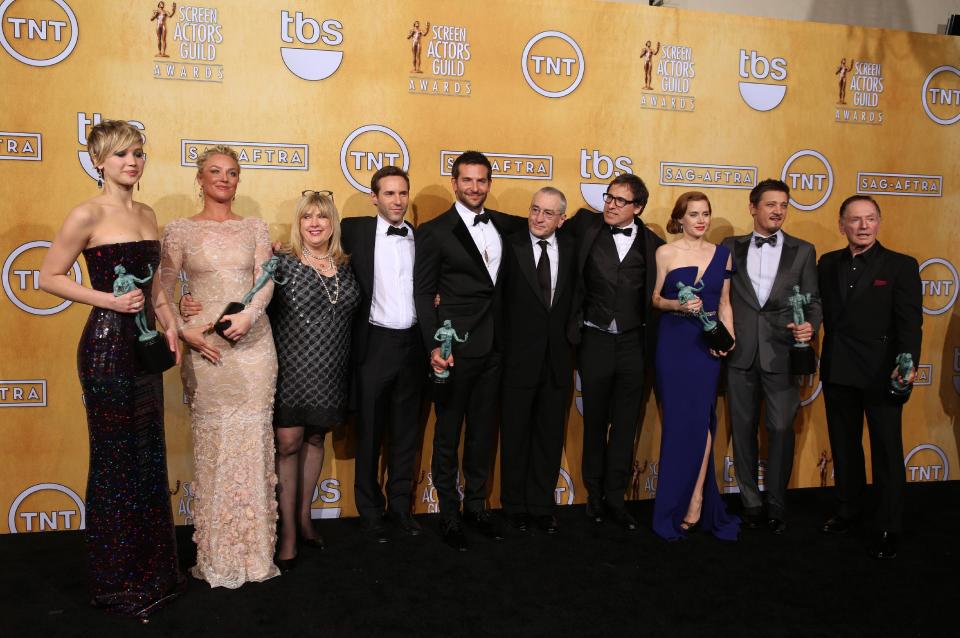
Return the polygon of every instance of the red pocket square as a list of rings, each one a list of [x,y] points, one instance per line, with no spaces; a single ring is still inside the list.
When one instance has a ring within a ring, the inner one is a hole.
[[[883,286],[887,285],[888,281],[886,280],[879,279],[875,279],[873,283],[873,286]]]

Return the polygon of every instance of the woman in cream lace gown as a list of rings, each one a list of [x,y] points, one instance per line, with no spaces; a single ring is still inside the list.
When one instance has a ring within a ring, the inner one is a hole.
[[[242,312],[224,317],[231,322],[224,339],[213,331],[213,324],[228,302],[241,300],[251,288],[263,265],[272,255],[267,226],[262,220],[240,218],[230,210],[239,179],[239,167],[235,151],[218,145],[198,157],[198,178],[205,208],[192,218],[175,220],[165,227],[162,244],[160,280],[170,299],[181,269],[186,272],[193,298],[203,304],[203,311],[181,322],[179,333],[190,349],[183,358],[181,373],[191,412],[194,449],[195,495],[192,508],[198,564],[190,572],[213,586],[236,588],[248,581],[263,581],[280,573],[273,562],[277,514],[272,415],[277,363],[270,325],[263,312],[272,294],[273,284],[269,282]]]

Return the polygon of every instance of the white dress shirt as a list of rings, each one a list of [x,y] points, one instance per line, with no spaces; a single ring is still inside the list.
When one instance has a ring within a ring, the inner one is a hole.
[[[769,297],[778,269],[780,258],[782,253],[784,237],[782,231],[778,230],[775,234],[777,238],[776,246],[772,246],[768,243],[760,247],[756,246],[755,237],[764,237],[755,231],[751,236],[747,257],[747,271],[761,307],[765,305]]]
[[[455,208],[466,226],[477,248],[483,259],[492,282],[496,282],[502,255],[502,240],[492,221],[473,224],[477,214],[471,211],[458,201],[455,201]]]
[[[416,324],[417,319],[413,295],[413,270],[415,251],[413,229],[402,222],[399,227],[406,227],[408,232],[407,237],[386,234],[390,224],[378,214],[375,239],[373,291],[369,319],[370,324],[393,329],[406,329]]]
[[[548,237],[544,238],[540,238],[530,233],[530,237],[533,244],[534,264],[535,271],[539,263],[543,251],[538,243],[542,240],[547,241],[547,245],[546,250],[549,261],[551,282],[551,306],[553,301],[555,293],[557,281],[559,265],[559,255],[556,235],[552,234]]]

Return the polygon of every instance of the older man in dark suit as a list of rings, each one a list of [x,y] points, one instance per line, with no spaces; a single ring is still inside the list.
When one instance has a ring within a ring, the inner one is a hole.
[[[859,516],[866,482],[862,444],[863,423],[865,414],[870,438],[873,482],[878,494],[875,537],[869,553],[878,559],[894,558],[897,554],[901,530],[905,481],[902,435],[903,400],[890,396],[891,379],[910,385],[915,375],[915,367],[902,377],[895,362],[898,354],[909,353],[915,363],[919,360],[922,334],[922,291],[918,264],[915,258],[884,248],[877,239],[881,221],[880,207],[872,197],[856,194],[846,199],[840,207],[839,231],[846,236],[848,247],[821,256],[818,272],[823,305],[825,336],[820,370],[833,460],[838,507],[835,514],[822,526],[825,533],[845,533]]]

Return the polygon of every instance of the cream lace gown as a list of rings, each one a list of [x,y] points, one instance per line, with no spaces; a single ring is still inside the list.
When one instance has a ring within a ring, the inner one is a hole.
[[[234,346],[212,331],[205,338],[221,353],[221,365],[213,364],[191,349],[184,353],[181,374],[191,411],[194,449],[195,495],[192,506],[198,561],[191,574],[213,586],[237,588],[245,582],[266,580],[280,573],[273,562],[277,520],[276,485],[272,415],[277,369],[277,361],[269,320],[262,314],[273,293],[272,281],[259,291],[245,310],[255,322],[249,332]],[[186,272],[192,297],[203,304],[203,312],[183,322],[184,326],[213,323],[229,301],[241,301],[261,271],[261,265],[272,256],[267,226],[261,219],[219,221],[178,219],[167,225],[162,239],[160,281],[171,300],[181,269]]]

